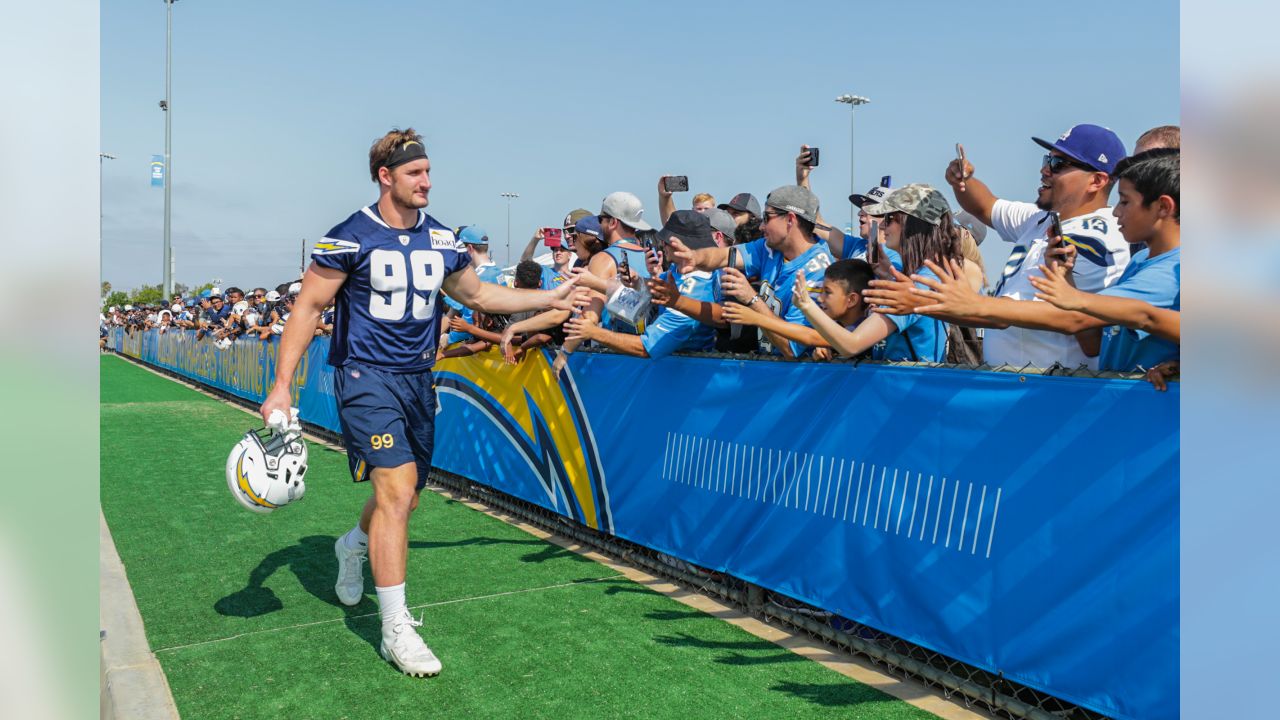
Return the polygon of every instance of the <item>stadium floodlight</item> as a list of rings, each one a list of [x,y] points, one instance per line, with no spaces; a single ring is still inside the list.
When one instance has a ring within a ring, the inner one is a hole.
[[[866,97],[850,94],[844,94],[834,98],[836,102],[850,105],[850,195],[856,194],[854,174],[854,110],[860,105],[868,104],[870,100]],[[850,203],[850,228],[854,227],[854,211],[852,203]]]
[[[506,264],[510,266],[511,254],[510,246],[511,232],[510,222],[511,214],[511,200],[520,197],[518,193],[510,192],[504,192],[499,195],[507,200],[507,224],[506,257]]]
[[[163,0],[166,6],[165,99],[160,102],[160,108],[165,114],[164,188],[163,253],[163,291],[166,298],[171,297],[173,288],[171,238],[171,192],[172,178],[171,147],[171,131],[172,107],[171,92],[172,6],[178,0]]]

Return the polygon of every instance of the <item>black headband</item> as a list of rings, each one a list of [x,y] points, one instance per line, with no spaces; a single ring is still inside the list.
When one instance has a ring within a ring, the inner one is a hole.
[[[391,169],[414,160],[428,158],[425,149],[421,142],[414,140],[408,140],[403,143],[393,151],[387,161],[382,165],[387,168]]]

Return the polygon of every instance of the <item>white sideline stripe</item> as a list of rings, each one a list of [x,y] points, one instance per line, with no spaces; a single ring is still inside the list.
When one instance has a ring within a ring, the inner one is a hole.
[[[863,515],[861,525],[865,527],[865,523],[867,518],[872,491],[872,487],[875,482],[875,476],[874,471],[877,467],[873,462],[870,476],[867,484],[868,496],[864,504]],[[861,489],[861,476],[860,474],[859,485],[859,489]],[[855,516],[856,514],[856,506],[855,508]]]
[[[989,537],[986,550],[986,558],[990,557],[996,522],[1002,492],[1002,488],[998,487],[993,510],[993,516],[989,533]]]
[[[361,615],[349,616],[247,632],[221,638],[157,649],[155,653],[173,651],[219,643],[256,635],[368,618],[379,617],[378,612]],[[622,572],[613,575],[565,583],[448,600],[408,607],[407,610],[416,610],[508,596],[581,585],[626,577]]]
[[[987,486],[984,484],[982,488],[982,493],[978,510],[971,550],[971,555],[976,553],[976,546],[981,527],[983,510],[985,503],[985,499],[987,492]]]
[[[946,483],[946,479],[944,475],[941,483],[939,499],[938,510],[935,520],[934,530],[931,543],[936,545],[936,541],[939,527],[940,516],[945,497]]]

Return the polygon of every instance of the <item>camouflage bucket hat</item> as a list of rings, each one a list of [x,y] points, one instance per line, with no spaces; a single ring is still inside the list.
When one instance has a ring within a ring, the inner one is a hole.
[[[873,205],[866,205],[861,209],[868,214],[875,216],[883,215],[893,212],[902,212],[936,226],[940,223],[942,216],[951,211],[948,202],[938,190],[926,184],[910,184],[892,191],[880,202]]]

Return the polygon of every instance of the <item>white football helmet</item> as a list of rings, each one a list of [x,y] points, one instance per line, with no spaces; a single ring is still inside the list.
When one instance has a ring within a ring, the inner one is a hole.
[[[292,430],[284,432],[265,428],[249,431],[232,449],[226,464],[227,483],[233,497],[244,507],[252,512],[265,513],[302,498],[305,492],[304,478],[308,460],[307,447],[299,432]]]

